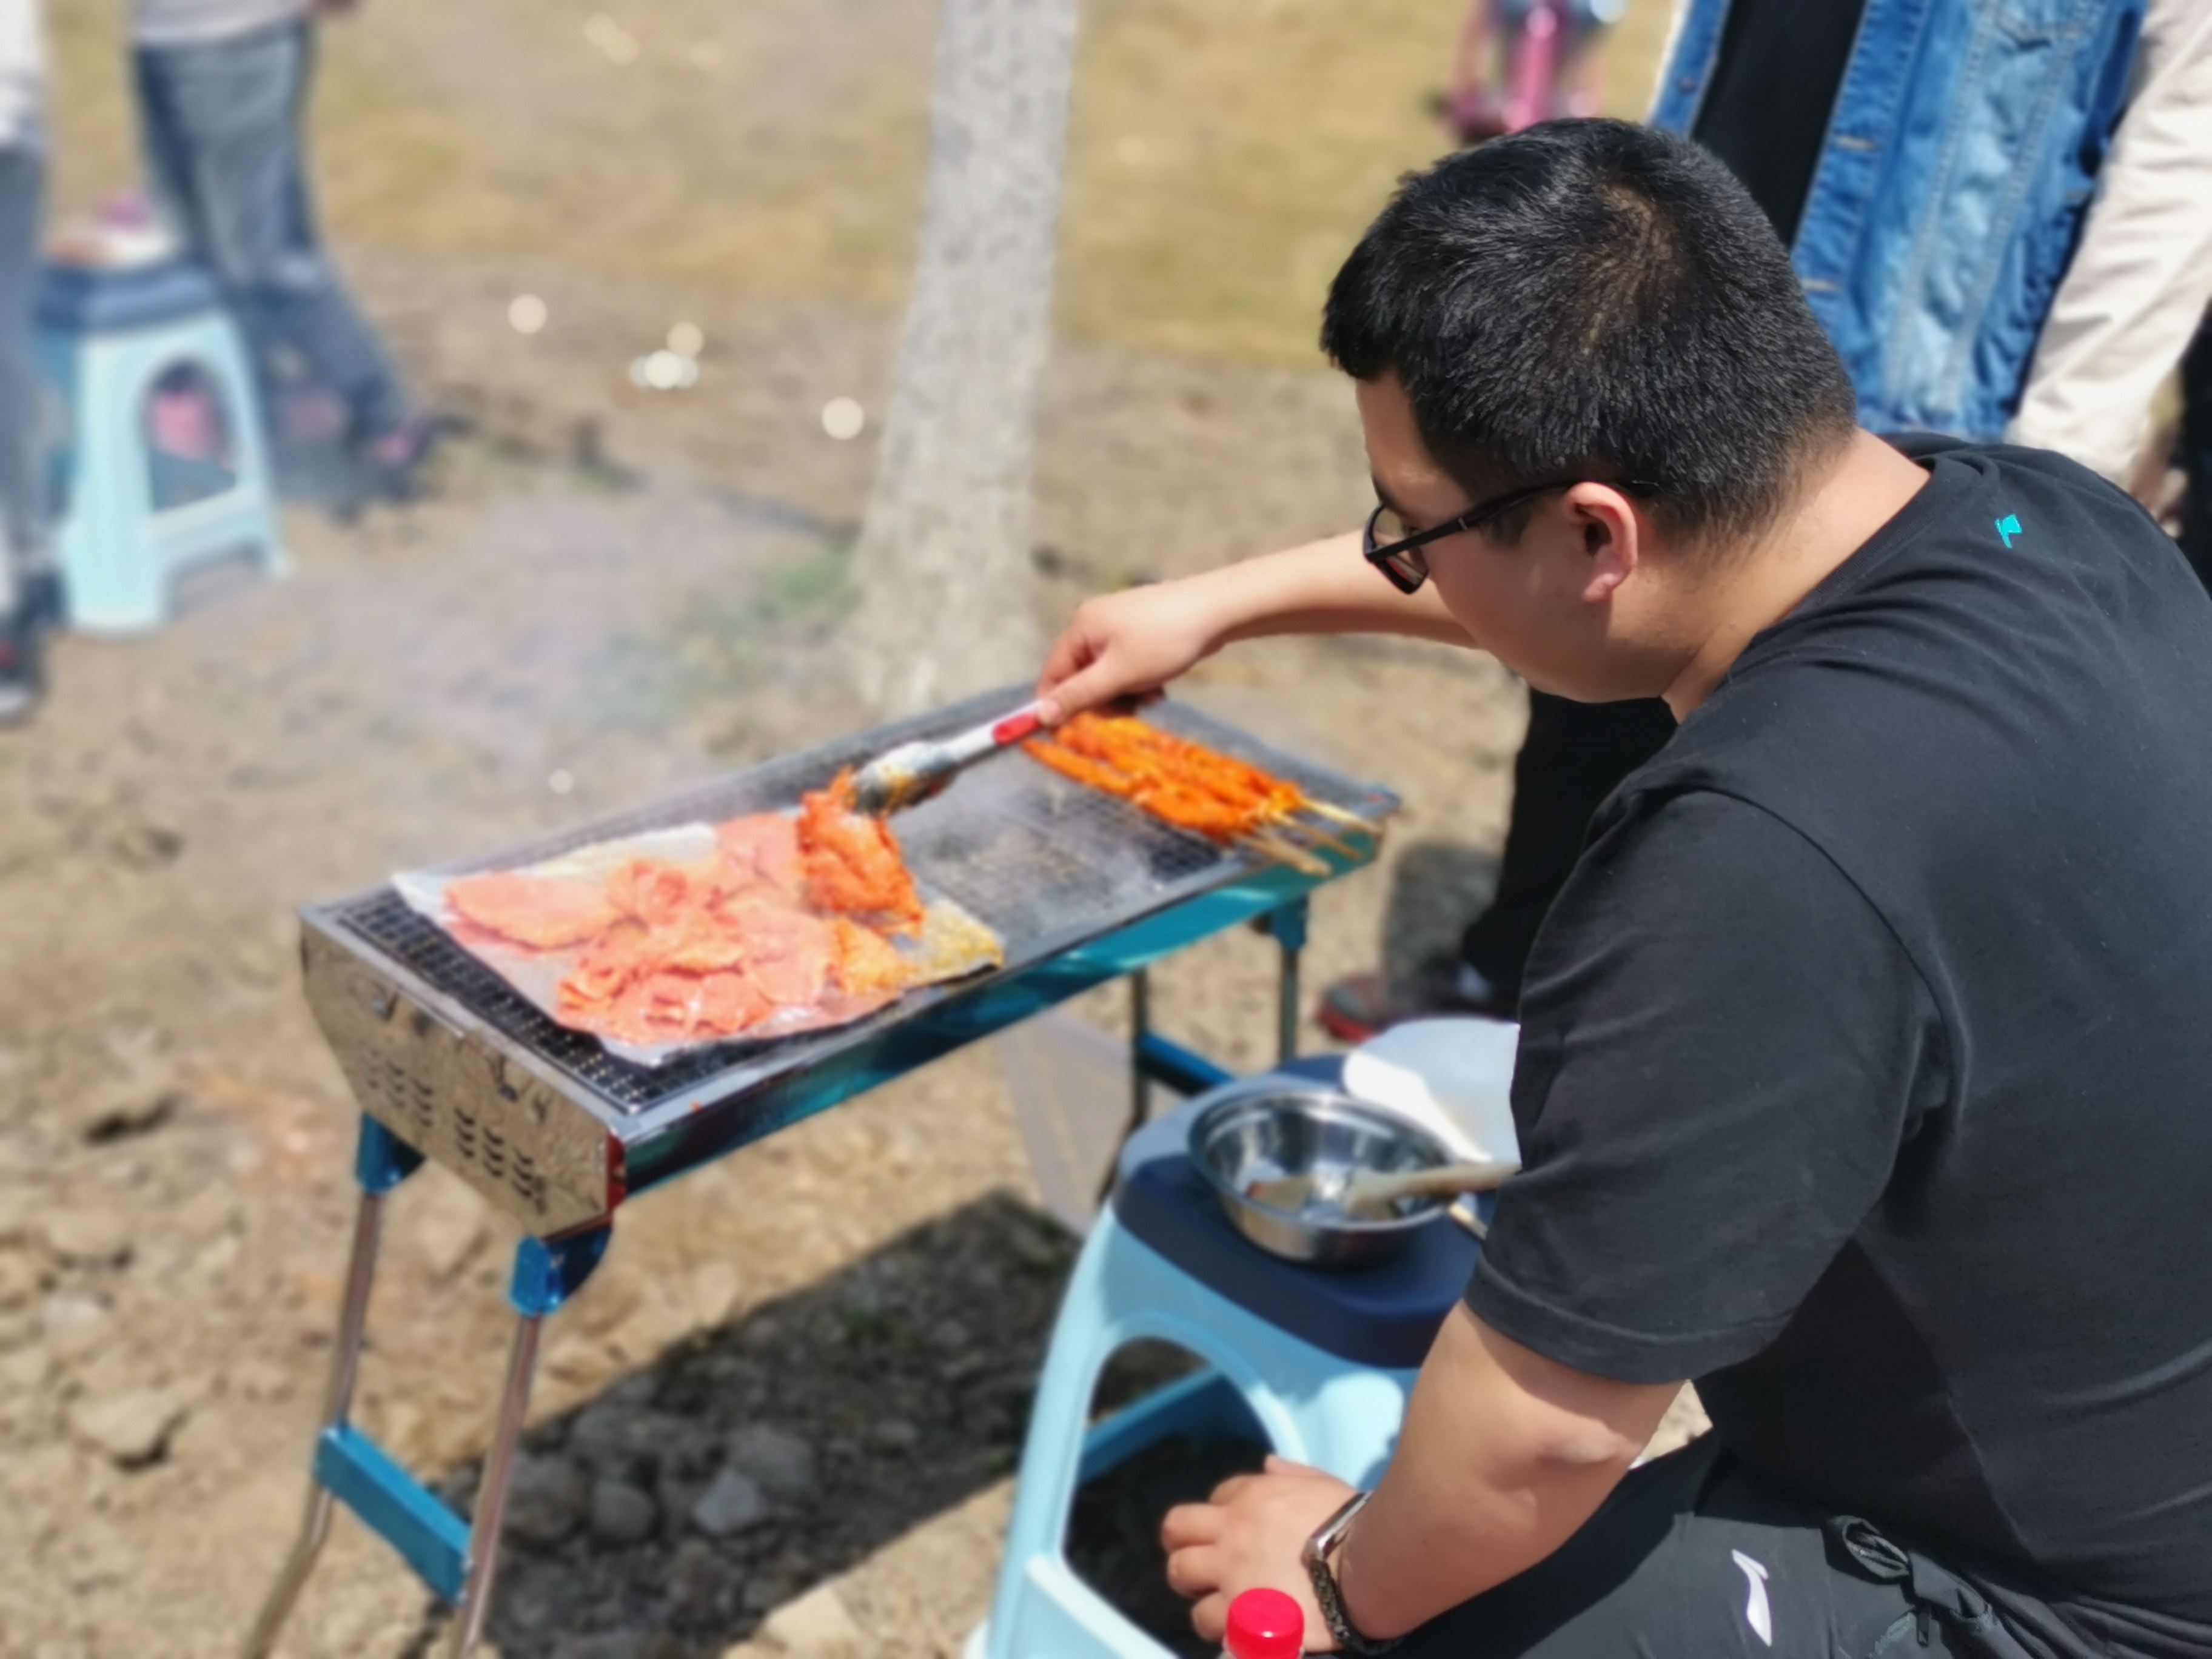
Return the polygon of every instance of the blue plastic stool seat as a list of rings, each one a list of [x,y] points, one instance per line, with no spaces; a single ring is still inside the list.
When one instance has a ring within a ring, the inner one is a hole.
[[[1211,1097],[1203,1097],[1142,1129],[1123,1150],[1116,1194],[1085,1244],[1056,1321],[1026,1440],[1006,1553],[988,1625],[969,1644],[970,1659],[1167,1659],[1166,1651],[1076,1577],[1064,1554],[1066,1528],[1077,1487],[1169,1433],[1227,1429],[1255,1435],[1279,1453],[1364,1486],[1376,1479],[1394,1448],[1411,1386],[1434,1334],[1472,1275],[1479,1245],[1449,1221],[1419,1230],[1413,1247],[1393,1261],[1360,1270],[1328,1271],[1302,1267],[1267,1255],[1233,1231],[1185,1152],[1190,1119]],[[1088,1419],[1100,1373],[1120,1349],[1145,1338],[1171,1342],[1195,1354],[1206,1368],[1093,1425]],[[1335,1061],[1300,1062],[1297,1073],[1334,1079]]]
[[[284,568],[261,411],[241,340],[210,277],[197,266],[181,261],[114,270],[49,266],[42,272],[37,303],[40,368],[62,415],[54,462],[55,551],[71,625],[96,631],[131,631],[156,626],[169,615],[173,580],[190,567],[244,550],[271,574]],[[216,398],[231,465],[163,453],[150,441],[150,404],[157,386],[180,368],[202,374]]]

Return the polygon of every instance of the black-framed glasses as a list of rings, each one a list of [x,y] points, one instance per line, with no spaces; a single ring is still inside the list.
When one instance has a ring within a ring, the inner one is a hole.
[[[1526,487],[1481,502],[1462,514],[1419,532],[1407,533],[1401,518],[1389,503],[1379,503],[1366,522],[1363,538],[1363,555],[1402,593],[1416,592],[1431,574],[1425,544],[1482,526],[1516,507],[1550,492],[1568,489],[1586,479],[1570,478]],[[1652,490],[1657,486],[1638,480],[1612,482],[1613,488],[1633,491]]]

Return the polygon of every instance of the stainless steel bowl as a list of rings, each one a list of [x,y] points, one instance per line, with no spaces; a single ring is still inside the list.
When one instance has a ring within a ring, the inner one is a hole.
[[[1229,1219],[1248,1239],[1279,1257],[1317,1267],[1353,1267],[1383,1260],[1407,1244],[1414,1231],[1445,1215],[1447,1202],[1430,1197],[1397,1200],[1394,1216],[1354,1220],[1325,1201],[1297,1213],[1259,1202],[1247,1194],[1253,1182],[1311,1173],[1321,1195],[1340,1188],[1353,1169],[1368,1168],[1390,1172],[1431,1167],[1449,1161],[1444,1146],[1423,1129],[1321,1085],[1303,1088],[1277,1080],[1231,1089],[1197,1115],[1188,1135],[1191,1158],[1215,1190]]]

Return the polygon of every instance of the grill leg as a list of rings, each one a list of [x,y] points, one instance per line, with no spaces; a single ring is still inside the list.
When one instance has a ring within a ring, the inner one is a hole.
[[[1139,967],[1128,973],[1131,998],[1130,1067],[1132,1093],[1129,1118],[1121,1139],[1121,1146],[1144,1127],[1150,1116],[1151,1080],[1146,1047],[1150,1030],[1149,969]],[[1119,1152],[1109,1162],[1099,1189],[1097,1201],[1103,1206],[1112,1194],[1119,1172]]]
[[[452,1651],[454,1659],[467,1659],[480,1641],[489,1613],[514,1455],[529,1399],[544,1316],[526,1314],[518,1322],[512,1346],[497,1425],[471,1524],[470,1565]]]
[[[1302,896],[1274,910],[1266,917],[1266,930],[1277,940],[1281,954],[1277,1028],[1278,1064],[1286,1065],[1297,1058],[1298,1030],[1301,1009],[1300,957],[1307,939],[1310,914],[1310,902]]]
[[[508,1297],[520,1316],[512,1346],[497,1422],[471,1523],[470,1561],[451,1653],[453,1659],[467,1659],[481,1640],[489,1615],[514,1453],[526,1413],[544,1320],[580,1288],[601,1261],[611,1236],[611,1226],[605,1224],[553,1242],[526,1237],[519,1247]]]
[[[420,1158],[366,1116],[356,1170],[361,1192],[331,1376],[320,1429],[328,1430],[347,1421],[355,1389],[387,1194],[420,1164]],[[244,1659],[267,1659],[327,1539],[333,1498],[329,1490],[313,1478],[300,1532],[242,1650]]]
[[[1150,1080],[1142,1050],[1151,1029],[1148,968],[1138,968],[1129,975],[1131,1005],[1132,1093],[1130,1127],[1132,1133],[1148,1121],[1150,1114]]]

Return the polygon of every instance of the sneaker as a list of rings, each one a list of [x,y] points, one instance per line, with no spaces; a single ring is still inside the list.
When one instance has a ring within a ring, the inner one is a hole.
[[[398,503],[417,499],[422,475],[445,432],[437,420],[418,414],[380,435],[361,441],[356,447],[355,461],[368,494],[374,498]]]
[[[1415,975],[1416,988],[1409,994],[1393,1000],[1383,974],[1370,972],[1346,976],[1328,985],[1320,997],[1314,1017],[1323,1030],[1340,1041],[1355,1045],[1367,1041],[1394,1025],[1414,1019],[1451,1015],[1474,1016],[1510,1021],[1516,1017],[1517,997],[1492,984],[1483,975],[1464,963],[1454,963]]]

